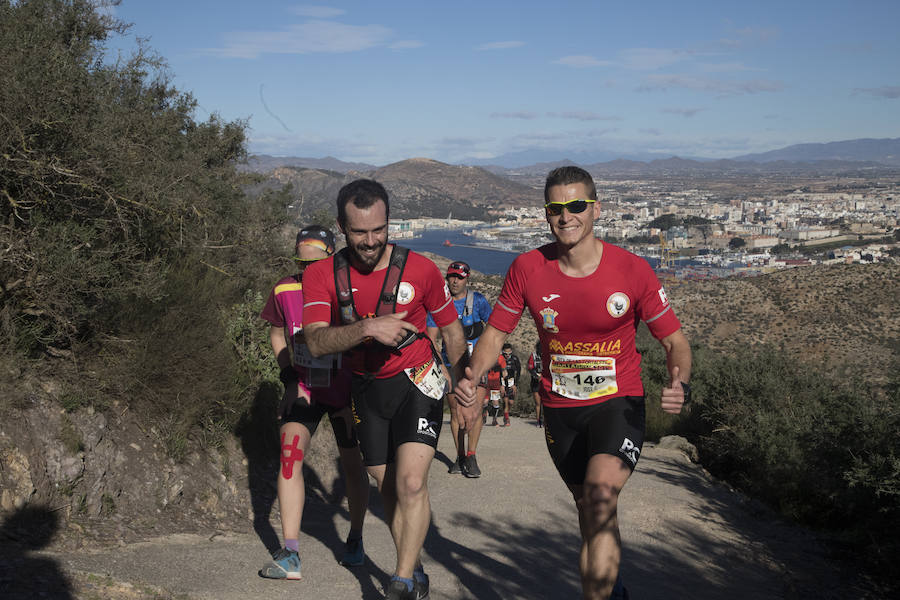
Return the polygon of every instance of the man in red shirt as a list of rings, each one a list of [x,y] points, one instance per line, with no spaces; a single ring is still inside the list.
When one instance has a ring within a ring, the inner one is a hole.
[[[645,428],[643,388],[640,377],[640,356],[635,347],[636,327],[643,320],[665,349],[670,381],[662,390],[661,406],[665,412],[677,414],[690,395],[691,349],[663,289],[648,263],[638,256],[593,237],[593,224],[601,212],[591,174],[575,166],[557,168],[548,175],[544,188],[546,218],[555,242],[518,256],[511,266],[487,327],[474,352],[466,378],[458,382],[457,393],[464,420],[476,418],[475,383],[494,362],[500,348],[527,307],[534,320],[540,336],[542,362],[541,393],[547,447],[557,469],[573,495],[578,510],[582,544],[579,562],[584,599],[608,599],[616,584],[621,551],[616,509],[619,494],[632,472],[641,452]]]
[[[338,223],[348,246],[336,255],[310,266],[304,276],[304,333],[313,357],[342,351],[352,368],[351,390],[352,406],[364,460],[382,495],[387,518],[397,550],[396,569],[387,590],[386,598],[400,600],[420,600],[428,596],[428,580],[418,559],[430,521],[430,503],[426,481],[443,420],[443,400],[446,382],[431,343],[425,334],[426,314],[430,312],[443,338],[454,376],[460,377],[468,356],[462,329],[448,288],[436,264],[411,251],[404,262],[402,258],[406,250],[387,242],[389,204],[387,192],[380,183],[362,178],[344,186],[337,195]]]

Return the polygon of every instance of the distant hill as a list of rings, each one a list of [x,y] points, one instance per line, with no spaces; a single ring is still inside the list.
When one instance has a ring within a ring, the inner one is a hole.
[[[735,157],[734,160],[741,161],[761,162],[784,161],[808,162],[819,161],[840,161],[869,162],[895,166],[900,166],[900,138],[871,139],[867,138],[825,143],[812,143],[793,145],[780,149],[762,153],[750,154]]]
[[[280,167],[294,167],[314,169],[320,169],[342,173],[353,171],[367,171],[377,168],[373,165],[362,163],[346,162],[333,157],[317,158],[293,157],[279,157],[261,154],[251,156],[245,165],[240,166],[240,170],[261,173],[266,173]]]
[[[391,216],[400,218],[409,217],[447,217],[484,219],[488,210],[493,207],[520,206],[540,202],[540,191],[477,167],[455,166],[428,159],[415,158],[368,170],[343,172],[299,167],[279,167],[271,171],[263,182],[252,187],[249,192],[256,193],[264,189],[278,189],[289,183],[293,188],[294,206],[305,216],[323,208],[335,213],[335,200],[340,187],[359,176],[373,178],[385,185],[391,197]]]
[[[767,343],[777,347],[782,346],[799,356],[821,360],[838,374],[853,371],[865,374],[868,380],[881,384],[885,383],[900,359],[900,317],[895,309],[900,293],[900,264],[874,264],[870,265],[825,265],[788,269],[761,276],[702,281],[664,282],[678,314],[690,339],[700,344],[724,351],[738,353],[750,346]]]

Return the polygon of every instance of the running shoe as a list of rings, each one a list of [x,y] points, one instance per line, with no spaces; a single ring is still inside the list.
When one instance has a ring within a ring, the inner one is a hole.
[[[427,600],[429,596],[429,579],[428,575],[423,573],[425,579],[421,581],[414,577],[414,590],[416,594],[416,600]]]
[[[463,471],[462,472],[465,477],[470,478],[477,478],[481,476],[481,471],[477,463],[476,456],[473,454],[466,457]]]
[[[345,549],[344,554],[339,563],[344,566],[361,566],[365,564],[365,555],[362,538],[361,537],[354,540],[348,539],[345,544]]]
[[[385,600],[420,600],[420,598],[417,594],[417,587],[414,582],[413,590],[409,590],[405,582],[398,580],[392,580],[386,589]],[[427,591],[426,589],[424,598],[427,598]]]
[[[508,419],[504,419],[503,427],[509,427],[510,425],[510,420]]]
[[[498,422],[496,418],[495,417],[492,421],[491,426],[498,426]]]
[[[259,572],[260,577],[275,579],[301,580],[301,560],[297,552],[283,548],[273,555],[272,561],[266,564]]]
[[[448,473],[453,474],[458,474],[462,472],[463,466],[464,457],[457,457],[457,460],[453,462],[448,471]]]

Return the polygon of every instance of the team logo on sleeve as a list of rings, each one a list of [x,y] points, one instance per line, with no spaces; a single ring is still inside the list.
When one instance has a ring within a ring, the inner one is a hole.
[[[627,312],[630,305],[630,301],[627,295],[621,292],[616,292],[610,295],[606,303],[607,310],[612,317],[617,318],[621,317]]]
[[[449,290],[448,286],[445,282],[443,287],[445,296],[445,300],[449,300],[451,298],[451,294]]]
[[[397,295],[397,303],[405,305],[411,302],[415,296],[415,290],[413,286],[406,281],[399,283]]]
[[[659,287],[658,294],[661,302],[663,306],[664,306],[668,305],[669,301],[668,300],[667,295],[663,287]]]
[[[543,320],[542,325],[544,329],[553,333],[558,333],[559,330],[555,323],[555,320],[559,313],[548,307],[539,312]]]

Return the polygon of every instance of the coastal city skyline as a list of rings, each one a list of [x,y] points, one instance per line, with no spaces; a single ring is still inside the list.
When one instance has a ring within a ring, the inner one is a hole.
[[[134,47],[136,38],[149,38],[149,46],[167,60],[173,84],[197,98],[199,120],[215,113],[227,120],[247,119],[249,152],[282,156],[333,157],[379,165],[421,155],[446,162],[482,161],[509,154],[560,159],[593,152],[602,158],[668,156],[726,158],[798,144],[862,138],[900,137],[900,78],[895,65],[900,43],[892,28],[900,18],[900,4],[881,0],[855,5],[846,2],[738,3],[699,2],[688,5],[654,2],[631,6],[567,1],[552,7],[536,2],[455,3],[445,6],[410,2],[305,4],[294,2],[145,3],[128,0],[107,10],[133,26],[124,38],[109,40],[110,57]]]

